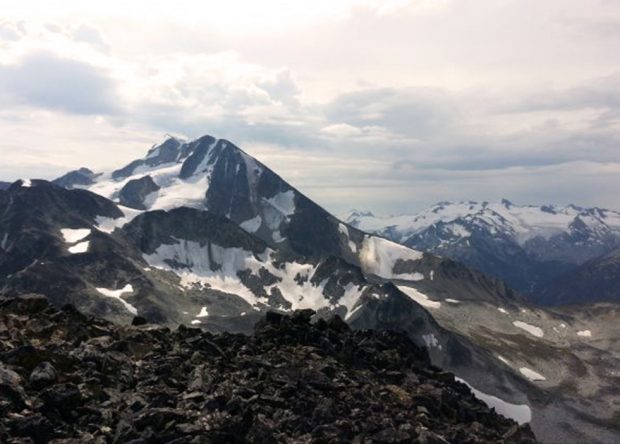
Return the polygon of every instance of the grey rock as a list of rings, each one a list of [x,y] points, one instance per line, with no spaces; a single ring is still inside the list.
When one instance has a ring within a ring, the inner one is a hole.
[[[30,375],[29,380],[30,385],[35,389],[39,390],[55,383],[57,379],[57,374],[55,369],[51,363],[44,361],[34,368]]]

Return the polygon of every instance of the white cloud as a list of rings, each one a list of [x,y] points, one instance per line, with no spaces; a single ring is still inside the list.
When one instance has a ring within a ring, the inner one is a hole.
[[[620,160],[620,99],[618,95],[620,61],[608,55],[619,51],[619,34],[609,31],[620,18],[620,3],[610,2],[507,0],[502,2],[437,0],[388,1],[370,0],[230,2],[179,1],[174,8],[163,2],[99,2],[85,12],[81,1],[25,0],[4,6],[0,29],[0,96],[5,106],[0,116],[1,179],[13,179],[23,173],[51,178],[65,168],[84,166],[103,169],[139,156],[166,131],[194,137],[207,133],[225,137],[261,157],[285,177],[331,208],[346,205],[382,210],[415,208],[442,199],[491,199],[504,196],[525,202],[543,198],[547,201],[615,206],[614,192],[620,184],[615,172]]]
[[[108,77],[104,71],[96,67],[77,60],[63,58],[49,52],[34,52],[29,54],[15,64],[7,65],[0,65],[0,95],[5,103],[24,104],[45,109],[57,109],[62,111],[80,114],[108,114],[116,112],[117,105],[116,94],[113,81]]]
[[[355,126],[345,123],[336,123],[323,127],[320,131],[323,133],[331,136],[347,138],[354,137],[358,136],[362,134],[362,130]]]

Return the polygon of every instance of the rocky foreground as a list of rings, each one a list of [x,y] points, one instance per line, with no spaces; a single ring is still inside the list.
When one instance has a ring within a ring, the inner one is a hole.
[[[70,306],[57,310],[42,296],[30,295],[0,301],[0,442],[115,443],[232,443],[237,442],[354,443],[477,443],[486,442],[531,443],[536,441],[530,429],[496,414],[475,398],[466,386],[454,380],[454,376],[431,366],[425,349],[418,348],[405,336],[395,332],[353,331],[339,318],[311,322],[312,311],[299,311],[288,317],[271,312],[257,324],[254,335],[212,334],[181,326],[176,331],[153,325],[120,326],[82,315]]]

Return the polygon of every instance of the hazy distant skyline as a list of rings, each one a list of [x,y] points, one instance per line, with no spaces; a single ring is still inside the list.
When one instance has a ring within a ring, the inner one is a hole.
[[[620,0],[553,0],[283,1],[109,1],[103,2],[23,0],[19,2],[0,0],[0,181],[29,177],[51,178],[83,165],[95,170],[113,169],[141,156],[167,133],[192,138],[207,134],[228,139],[259,159],[319,203],[340,214],[350,208],[368,209],[380,213],[404,213],[418,210],[440,200],[499,200],[502,196],[523,204],[554,203],[620,208],[620,52]]]

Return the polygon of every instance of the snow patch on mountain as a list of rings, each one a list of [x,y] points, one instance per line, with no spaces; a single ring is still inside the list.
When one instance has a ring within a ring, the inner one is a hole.
[[[458,223],[455,223],[449,227],[450,230],[453,235],[464,239],[471,236],[472,233],[462,224]]]
[[[397,286],[398,289],[419,304],[427,308],[437,309],[441,307],[441,302],[437,301],[430,300],[427,296],[416,289],[411,287],[401,286]]]
[[[510,365],[510,363],[507,359],[500,355],[497,355],[497,358],[502,362],[507,365]]]
[[[295,204],[294,202],[295,194],[293,190],[288,191],[279,193],[272,197],[265,200],[274,208],[278,210],[282,215],[287,216],[294,214],[295,210]]]
[[[200,309],[202,310],[195,316],[198,318],[200,318],[209,316],[208,310],[206,306],[204,306]]]
[[[526,367],[521,367],[519,370],[521,374],[522,374],[527,378],[532,381],[545,381],[546,379],[544,376],[537,372],[533,370]]]
[[[185,288],[190,288],[196,284],[200,284],[227,293],[236,294],[245,300],[251,305],[255,305],[258,301],[256,295],[249,289],[241,283],[237,273],[244,270],[248,269],[255,273],[262,267],[263,262],[251,252],[240,248],[224,248],[214,244],[208,244],[202,247],[198,242],[176,239],[176,244],[161,244],[155,252],[149,255],[144,254],[144,259],[150,266],[161,269],[172,269],[181,279],[181,285]]]
[[[240,227],[249,233],[255,233],[260,227],[262,223],[262,218],[259,216],[255,216],[255,217],[245,221],[240,224]]]
[[[258,255],[240,248],[224,248],[214,244],[200,245],[198,242],[176,239],[174,244],[162,244],[151,254],[143,254],[145,261],[152,267],[172,271],[180,277],[182,288],[190,289],[197,285],[237,295],[254,307],[268,303],[268,298],[258,295],[244,284],[238,274],[246,270],[258,277],[261,268],[276,278],[276,282],[263,286],[267,296],[278,291],[291,306],[279,308],[292,310],[310,308],[316,310],[326,307],[344,306],[349,313],[358,301],[364,289],[351,283],[346,286],[337,302],[330,301],[324,291],[328,278],[316,284],[312,283],[312,277],[316,271],[316,265],[309,263],[286,262],[277,266],[271,262],[270,258],[273,251],[269,249]]]
[[[88,251],[89,247],[89,241],[86,241],[79,243],[68,248],[68,252],[72,254],[76,254],[85,253]]]
[[[358,301],[363,291],[364,287],[359,287],[351,283],[344,287],[342,297],[341,295],[336,303],[330,301],[325,293],[325,286],[327,282],[327,278],[316,285],[312,284],[311,278],[316,270],[316,266],[311,264],[303,264],[295,262],[288,262],[281,268],[273,267],[269,265],[268,270],[274,275],[280,279],[278,283],[266,288],[268,292],[273,288],[279,289],[283,296],[291,305],[291,310],[303,309],[310,308],[316,310],[327,307],[334,308],[338,306],[344,306],[350,313]]]
[[[338,225],[338,229],[341,234],[347,239],[348,245],[350,249],[353,253],[357,253],[357,247],[356,245],[350,238],[349,228],[344,224],[343,223],[339,223]]]
[[[271,198],[267,199],[263,199],[263,209],[264,221],[267,226],[272,232],[272,238],[277,244],[282,242],[286,239],[281,235],[280,230],[282,224],[289,216],[293,214],[295,210],[294,199],[294,194],[291,190],[285,193],[279,193]]]
[[[72,229],[66,228],[60,230],[61,234],[63,237],[65,242],[68,243],[73,244],[83,239],[92,233],[90,229]]]
[[[344,320],[347,321],[358,311],[363,307],[363,304],[357,306],[352,310],[347,312],[347,313],[345,316]]]
[[[418,272],[415,272],[411,274],[411,276],[410,280],[415,281],[420,281],[425,279],[424,275],[423,274]]]
[[[143,211],[130,208],[119,205],[116,206],[122,212],[124,216],[117,218],[112,218],[101,216],[97,216],[95,219],[95,228],[100,231],[107,233],[112,233],[116,228],[120,228],[132,220],[139,215],[143,213]]]
[[[8,233],[5,232],[3,236],[2,241],[0,241],[0,249],[7,251],[8,241]]]
[[[539,327],[520,321],[513,321],[514,326],[524,330],[536,337],[541,338],[544,336],[544,331]]]
[[[272,239],[277,243],[281,243],[285,241],[286,239],[286,238],[282,236],[279,230],[275,230],[272,234]]]
[[[495,409],[499,414],[512,419],[519,424],[531,423],[532,415],[530,407],[526,404],[515,404],[507,402],[497,397],[485,393],[478,390],[461,378],[455,377],[456,380],[468,386],[476,398],[477,398],[483,402],[488,406]]]
[[[145,200],[144,205],[149,210],[161,209],[165,210],[183,206],[198,208],[202,208],[204,199],[210,183],[209,171],[205,171],[202,175],[195,175],[185,179],[179,177],[183,163],[174,162],[155,166],[142,165],[136,168],[131,175],[120,180],[114,179],[111,174],[102,175],[93,186],[88,187],[89,191],[99,194],[116,202],[120,191],[130,181],[139,179],[148,174],[160,188],[160,190],[149,194]]]
[[[359,301],[363,291],[365,287],[356,285],[350,282],[344,289],[344,294],[339,300],[339,305],[344,306],[347,310],[347,318],[351,316],[357,309],[361,308],[362,305],[356,305]]]
[[[145,206],[149,209],[162,209],[166,210],[183,206],[197,208],[203,208],[205,196],[209,186],[210,181],[209,174],[203,176],[193,176],[187,179],[176,178],[172,180],[167,185],[163,185],[154,178],[155,182],[162,188],[148,196],[148,202],[145,201]]]
[[[128,293],[133,293],[133,288],[131,284],[127,284],[122,288],[117,290],[104,288],[96,288],[97,291],[104,296],[114,298],[118,300],[124,305],[126,309],[134,315],[137,315],[138,311],[137,308],[130,304],[128,302],[121,298],[122,295]]]
[[[365,236],[359,256],[362,268],[366,273],[370,273],[386,279],[392,279],[415,280],[415,273],[395,273],[394,270],[397,261],[402,261],[406,262],[417,261],[423,258],[422,253],[403,246],[382,238],[374,236]]]

